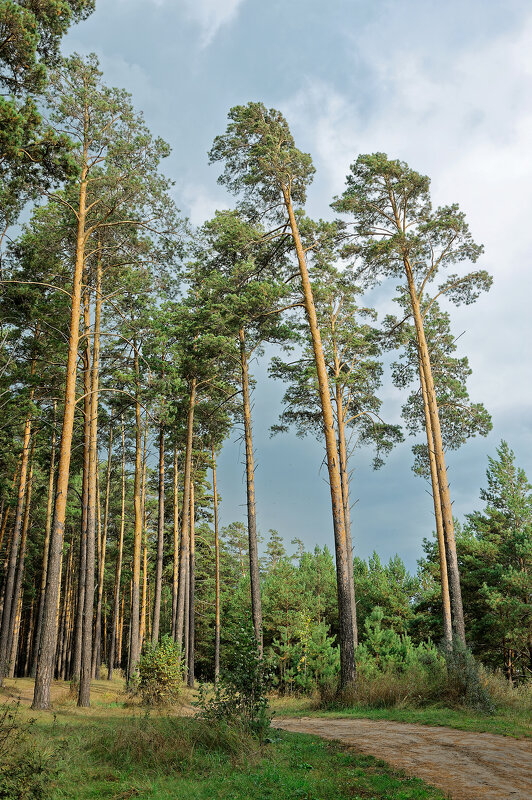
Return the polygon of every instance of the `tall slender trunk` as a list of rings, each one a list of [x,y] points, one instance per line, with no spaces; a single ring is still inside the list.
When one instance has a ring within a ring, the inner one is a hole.
[[[354,653],[352,594],[350,588],[346,532],[337,446],[327,373],[312,291],[304,252],[291,200],[289,187],[283,187],[283,195],[300,270],[305,309],[312,339],[323,420],[335,542],[338,604],[339,613],[340,675],[340,688],[343,690],[354,685],[356,680],[356,667]]]
[[[148,566],[147,557],[147,526],[146,503],[147,481],[147,443],[148,423],[146,414],[144,429],[143,464],[142,479],[141,500],[143,538],[143,559],[142,582],[142,594],[140,620],[139,641],[139,654],[145,641],[146,631],[147,592],[147,570]]]
[[[101,244],[98,240],[95,297],[94,327],[91,384],[89,471],[87,529],[87,548],[81,664],[78,707],[90,707],[90,684],[92,676],[93,627],[95,583],[95,545],[98,510],[98,449],[99,362],[100,346],[100,327],[102,300],[102,277]]]
[[[98,578],[97,601],[95,629],[92,668],[93,677],[98,678],[101,661],[102,644],[101,637],[102,604],[105,573],[106,552],[109,509],[110,483],[111,475],[111,460],[113,437],[113,420],[111,415],[109,432],[108,455],[106,473],[106,485],[105,494],[104,515],[98,569]]]
[[[452,648],[452,623],[445,540],[438,479],[430,414],[428,404],[426,384],[421,360],[419,366],[425,421],[432,488],[439,556],[442,601],[443,635],[444,646],[449,652]]]
[[[447,566],[449,574],[454,634],[465,644],[465,629],[457,554],[454,533],[454,526],[440,424],[435,390],[428,348],[425,336],[420,307],[414,281],[413,272],[409,260],[405,257],[404,262],[417,338],[419,355],[425,383],[428,409],[431,424],[440,500],[446,543]]]
[[[117,662],[117,666],[120,666],[123,662],[123,632],[124,626],[125,604],[125,592],[123,592],[122,597],[120,619],[120,624],[118,634]]]
[[[27,415],[24,428],[22,458],[20,472],[16,511],[7,566],[4,588],[4,599],[2,617],[0,629],[0,687],[8,670],[11,650],[10,646],[13,629],[11,625],[12,619],[16,618],[17,605],[14,601],[14,596],[16,572],[23,525],[24,505],[27,488],[28,467],[30,460],[30,444],[32,425],[31,410]],[[30,403],[33,399],[34,390],[30,391]]]
[[[189,609],[188,652],[188,686],[194,689],[195,677],[194,673],[195,667],[195,514],[194,491],[194,483],[191,481],[190,494],[190,547],[189,570]]]
[[[130,646],[128,668],[128,680],[133,675],[138,661],[139,653],[140,576],[143,520],[141,500],[142,452],[142,438],[141,415],[139,398],[140,394],[139,359],[137,348],[135,343],[134,365],[136,380],[135,431],[136,454],[135,459],[134,494],[134,541],[133,560],[130,631]]]
[[[25,563],[31,506],[33,477],[33,463],[35,447],[35,435],[32,441],[29,462],[25,505],[19,556],[18,561],[14,586],[8,638],[8,643],[13,642],[17,616],[19,613],[19,603],[21,599],[21,592]],[[9,666],[9,676],[13,678],[14,662]]]
[[[79,681],[81,670],[82,640],[83,626],[87,549],[87,528],[89,501],[89,495],[91,415],[91,331],[90,308],[90,293],[87,270],[85,268],[84,275],[85,290],[83,297],[83,310],[85,345],[83,353],[83,388],[84,392],[83,403],[84,424],[83,429],[83,473],[81,507],[81,520],[77,596],[74,642],[74,649],[71,667],[71,677],[73,681]]]
[[[172,612],[171,635],[173,640],[176,641],[177,610],[178,588],[179,566],[179,508],[178,485],[178,447],[176,442],[174,449],[173,478],[173,568],[172,591]]]
[[[246,478],[248,529],[250,574],[252,618],[254,630],[260,655],[262,655],[263,646],[262,614],[256,521],[254,470],[249,384],[247,357],[245,346],[245,330],[240,326],[239,333],[241,371],[245,443],[246,453]]]
[[[50,466],[48,489],[45,533],[39,601],[36,629],[33,641],[33,651],[31,671],[31,676],[34,678],[37,666],[38,644],[40,639],[46,582],[51,527],[54,495],[55,472],[56,428],[57,403],[54,399],[53,427],[52,430]]]
[[[121,511],[120,526],[115,574],[112,621],[111,626],[111,638],[109,650],[108,667],[108,680],[112,680],[113,674],[118,627],[120,590],[122,563],[125,519],[125,442],[124,420],[122,416],[121,423],[122,453],[121,498]],[[119,644],[119,660],[121,660],[121,638]]]
[[[216,686],[218,684],[220,671],[220,564],[219,541],[218,512],[217,482],[216,477],[216,459],[214,447],[212,444],[211,446],[213,481],[213,501],[214,523],[215,561],[215,644],[214,667],[214,681]]]
[[[179,569],[179,580],[177,610],[176,639],[179,646],[183,647],[183,636],[185,623],[186,587],[189,568],[188,561],[189,542],[190,496],[194,416],[196,396],[196,378],[191,379],[187,424],[187,435],[185,457],[183,501]]]
[[[157,644],[159,636],[163,564],[164,532],[165,504],[165,489],[164,485],[165,473],[165,465],[164,460],[165,456],[164,445],[164,427],[161,423],[159,435],[159,477],[158,518],[157,547],[155,580],[152,636],[152,644]]]
[[[22,675],[26,678],[29,674],[30,670],[30,666],[32,642],[34,637],[34,625],[35,603],[35,598],[32,598],[30,609],[30,614],[28,622],[28,627],[26,641],[26,651],[24,665]]]

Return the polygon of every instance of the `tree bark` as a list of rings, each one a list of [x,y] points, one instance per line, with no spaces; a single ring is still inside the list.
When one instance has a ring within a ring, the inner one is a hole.
[[[139,397],[140,393],[139,364],[139,357],[135,342],[134,362],[136,379],[136,397],[135,412],[136,416],[135,433],[136,452],[135,461],[134,492],[134,538],[133,561],[130,632],[130,647],[128,665],[128,681],[136,670],[140,649],[139,643],[140,585],[140,575],[143,519],[141,503],[142,450],[142,439],[141,416]]]
[[[164,485],[165,473],[165,464],[164,460],[165,456],[164,443],[164,427],[161,423],[159,435],[159,476],[158,519],[157,546],[153,617],[152,636],[152,643],[157,645],[159,638],[160,616],[162,586],[164,535],[165,503],[165,489]]]
[[[291,200],[289,188],[283,186],[283,195],[300,270],[305,309],[312,339],[323,419],[330,490],[335,544],[339,622],[340,668],[340,687],[342,691],[354,686],[356,681],[356,667],[354,655],[355,644],[353,634],[353,614],[350,585],[346,534],[339,464],[328,378],[312,291],[304,252]]]
[[[414,282],[413,273],[409,260],[405,256],[404,263],[416,331],[419,353],[426,389],[427,401],[431,425],[443,523],[446,540],[447,562],[450,583],[454,633],[465,645],[465,630],[459,572],[454,533],[454,526],[440,424],[437,403],[428,347],[426,341],[420,307]]]
[[[11,650],[10,646],[12,631],[11,624],[14,613],[16,617],[17,607],[14,600],[15,577],[23,524],[24,503],[26,495],[27,486],[28,466],[30,459],[30,444],[32,425],[32,419],[31,412],[28,412],[24,426],[23,445],[16,510],[4,586],[4,597],[2,619],[0,629],[0,687],[3,683],[3,679],[8,670]],[[30,403],[33,399],[33,388],[30,393]]]
[[[211,447],[212,461],[213,487],[214,536],[215,548],[215,644],[214,667],[214,684],[218,685],[220,670],[220,564],[219,541],[218,512],[217,482],[216,477],[216,458],[213,444]]]
[[[181,534],[179,568],[179,580],[177,609],[176,640],[180,648],[185,642],[183,638],[185,623],[186,587],[189,568],[188,562],[190,513],[190,497],[192,454],[194,419],[194,415],[196,396],[196,377],[191,380],[190,388],[189,405],[187,420],[187,435],[185,457],[184,483]]]
[[[98,241],[95,299],[94,328],[91,382],[89,471],[87,529],[87,546],[85,587],[80,682],[78,700],[78,707],[90,707],[90,686],[92,675],[93,630],[95,579],[95,545],[98,508],[97,498],[98,490],[98,417],[99,383],[100,328],[102,297],[102,270],[100,241]]]
[[[53,409],[54,407],[51,447],[50,467],[45,528],[45,533],[39,601],[36,629],[33,641],[33,650],[31,672],[31,677],[35,676],[37,664],[38,644],[40,639],[46,582],[51,527],[54,496],[55,470],[56,428],[56,421],[57,403],[54,399]]]
[[[98,567],[98,578],[97,601],[95,629],[93,655],[92,671],[94,678],[98,678],[101,662],[102,644],[101,629],[102,607],[103,593],[105,574],[106,551],[109,510],[110,482],[111,476],[111,460],[113,437],[113,420],[111,415],[110,421],[107,464],[106,473],[106,486],[105,495],[104,516],[101,540],[100,555]]]
[[[245,332],[241,326],[239,332],[241,371],[246,462],[246,480],[249,552],[251,596],[252,620],[260,656],[263,652],[263,630],[257,536],[254,475],[254,465],[250,401],[248,368],[245,344]]]
[[[187,681],[190,688],[194,688],[195,678],[195,572],[195,513],[194,490],[194,484],[191,480],[190,493],[190,533],[189,580],[189,615],[188,638],[188,677]]]
[[[443,635],[444,647],[448,652],[452,650],[452,624],[445,540],[438,479],[430,414],[428,404],[426,384],[422,364],[420,360],[419,367],[424,410],[432,489],[439,555],[442,601]]]
[[[178,594],[179,562],[179,508],[178,485],[178,448],[176,443],[174,447],[173,480],[173,568],[172,591],[172,611],[171,634],[173,640],[176,641],[177,610]]]
[[[120,589],[122,564],[125,521],[125,442],[124,420],[122,416],[121,425],[122,447],[122,465],[121,488],[121,512],[120,527],[115,574],[115,580],[113,602],[113,609],[111,629],[111,637],[108,662],[108,680],[112,680],[113,674],[118,628]],[[119,649],[119,660],[121,660],[121,638],[120,636]]]

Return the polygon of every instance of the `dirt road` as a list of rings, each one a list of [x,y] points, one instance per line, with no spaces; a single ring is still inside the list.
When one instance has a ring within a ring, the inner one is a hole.
[[[484,733],[474,733],[445,728],[367,719],[333,719],[304,717],[273,719],[273,726],[289,731],[314,734],[327,739],[337,740],[361,752],[381,759],[411,775],[419,777],[446,793],[453,800],[532,800],[532,742]]]

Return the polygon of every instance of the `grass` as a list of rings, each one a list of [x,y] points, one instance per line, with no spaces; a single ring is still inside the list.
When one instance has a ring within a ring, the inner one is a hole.
[[[532,716],[528,707],[523,708],[498,706],[494,713],[488,714],[464,708],[452,708],[436,704],[419,708],[397,707],[375,709],[360,705],[339,708],[323,709],[316,708],[316,701],[310,698],[292,698],[272,698],[272,710],[275,716],[282,717],[305,716],[331,718],[341,718],[354,717],[378,720],[388,720],[434,726],[443,726],[466,731],[491,733],[518,738],[532,738]]]
[[[120,683],[95,682],[92,693],[93,703],[91,709],[77,709],[66,685],[54,684],[54,712],[30,712],[31,681],[8,681],[5,694],[21,698],[21,718],[36,718],[30,732],[35,751],[46,753],[59,772],[50,778],[46,800],[127,800],[132,797],[147,800],[218,800],[243,800],[253,796],[254,800],[395,800],[443,800],[444,795],[417,779],[408,777],[381,762],[311,736],[272,731],[268,742],[261,748],[245,731],[201,720],[158,712],[145,713],[138,705],[128,703]]]

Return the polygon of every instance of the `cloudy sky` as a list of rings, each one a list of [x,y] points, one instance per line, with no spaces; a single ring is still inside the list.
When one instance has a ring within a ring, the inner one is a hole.
[[[348,167],[359,153],[383,151],[431,177],[434,203],[458,202],[467,215],[475,239],[486,246],[481,266],[494,273],[494,288],[474,306],[452,311],[453,327],[474,371],[469,385],[472,399],[483,401],[493,416],[494,430],[487,439],[474,440],[449,457],[451,489],[457,518],[480,506],[479,487],[483,485],[487,460],[503,437],[508,440],[523,468],[532,476],[531,262],[532,252],[532,8],[527,0],[370,0],[212,0],[97,0],[94,16],[71,31],[64,44],[64,52],[98,53],[106,83],[128,89],[153,132],[168,140],[173,150],[165,169],[175,182],[175,198],[183,213],[197,225],[232,201],[216,183],[217,168],[208,165],[206,154],[215,135],[224,131],[229,107],[255,99],[284,111],[299,148],[311,153],[317,170],[307,209],[310,215],[328,217],[331,198],[341,192]],[[269,428],[279,413],[282,388],[266,380],[266,364],[257,362],[254,419],[258,515],[261,531],[276,527],[288,542],[298,536],[309,545],[333,543],[322,444],[289,436],[269,438]],[[384,559],[398,551],[412,569],[421,553],[421,540],[432,532],[431,501],[425,484],[411,473],[411,441],[405,441],[377,474],[370,470],[370,458],[361,452],[353,462],[353,535],[357,553],[366,558],[375,548]],[[219,479],[224,524],[244,517],[243,452],[236,433],[222,454]],[[387,377],[383,390],[384,416],[395,420],[403,399]]]

